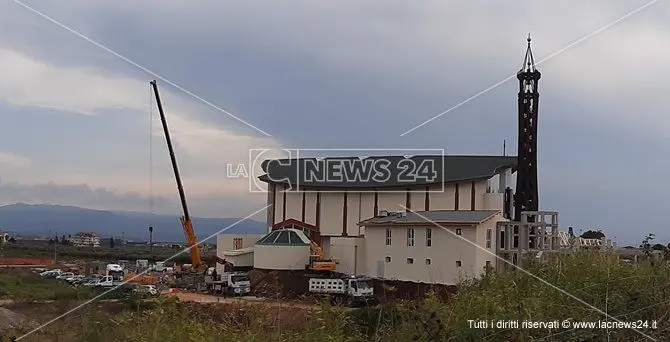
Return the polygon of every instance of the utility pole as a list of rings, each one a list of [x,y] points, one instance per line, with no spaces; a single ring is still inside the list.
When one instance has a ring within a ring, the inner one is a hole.
[[[153,233],[153,228],[151,225],[149,228],[149,236],[150,254],[150,258],[153,262],[153,241],[152,237]]]

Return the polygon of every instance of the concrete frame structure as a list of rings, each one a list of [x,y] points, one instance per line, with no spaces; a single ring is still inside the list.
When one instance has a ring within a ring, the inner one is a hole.
[[[517,221],[499,222],[496,228],[496,234],[499,242],[496,248],[496,255],[510,263],[498,260],[497,269],[503,269],[512,267],[509,263],[516,266],[523,266],[525,261],[529,257],[540,255],[546,252],[552,252],[560,249],[558,225],[558,212],[552,211],[528,211],[520,213],[521,221]]]

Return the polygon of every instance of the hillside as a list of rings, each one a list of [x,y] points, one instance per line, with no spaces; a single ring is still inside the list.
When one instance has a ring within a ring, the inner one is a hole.
[[[43,205],[13,204],[0,207],[0,229],[23,235],[52,235],[56,233],[60,235],[76,234],[81,231],[95,231],[104,237],[120,237],[125,234],[126,239],[148,241],[148,226],[154,226],[154,241],[184,241],[184,236],[179,218],[175,216],[133,212],[121,212],[87,209],[78,207],[54,205]],[[194,218],[193,221],[198,238],[202,239],[219,231],[238,221],[238,218]],[[247,219],[228,229],[224,233],[237,234],[262,234],[266,231],[264,223]]]

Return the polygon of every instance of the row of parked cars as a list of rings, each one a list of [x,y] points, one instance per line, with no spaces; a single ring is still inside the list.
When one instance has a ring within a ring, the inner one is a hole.
[[[103,276],[95,274],[90,276],[77,275],[72,272],[64,272],[58,268],[41,272],[40,276],[49,278],[53,278],[65,281],[74,286],[85,286],[108,287],[112,287],[117,284],[112,282],[109,276]],[[152,295],[158,295],[159,292],[155,285],[141,285],[126,283],[124,285],[124,289],[131,289],[133,292]]]
[[[88,286],[92,286],[96,285],[100,277],[101,276],[95,275],[91,276],[77,275],[72,272],[64,272],[59,269],[54,269],[41,272],[39,276],[58,279],[63,280],[73,285],[77,286],[81,285]]]

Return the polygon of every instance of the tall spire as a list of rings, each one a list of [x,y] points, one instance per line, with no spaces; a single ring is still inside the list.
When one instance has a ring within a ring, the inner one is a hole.
[[[536,70],[535,67],[535,63],[531,48],[531,36],[529,32],[527,39],[527,48],[523,64],[521,70],[522,71],[528,72],[532,72]]]
[[[539,97],[538,84],[541,74],[536,68],[530,45],[531,40],[530,33],[527,39],[528,44],[522,68],[516,75],[519,82],[518,105],[518,147],[517,178],[514,205],[514,220],[519,222],[522,211],[537,211],[539,207],[538,201],[537,148],[537,130]]]

